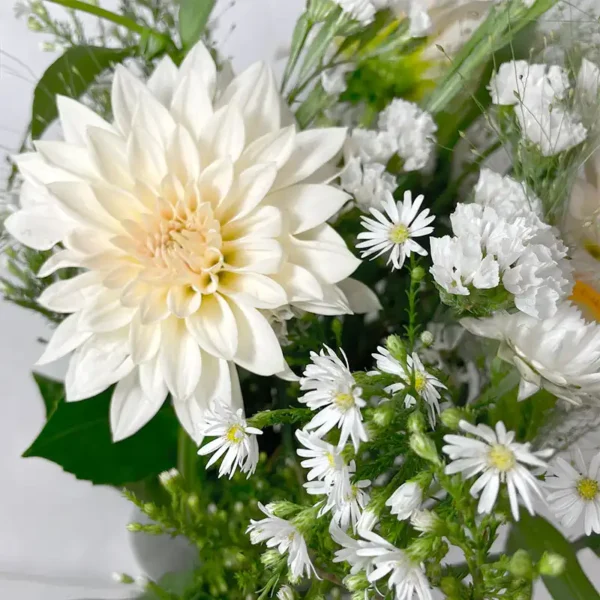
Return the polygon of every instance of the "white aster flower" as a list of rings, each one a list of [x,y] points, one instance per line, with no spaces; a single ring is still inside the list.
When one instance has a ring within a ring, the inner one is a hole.
[[[281,555],[288,554],[287,561],[294,580],[298,580],[303,576],[310,578],[312,573],[317,574],[310,559],[306,543],[303,537],[293,524],[287,521],[275,516],[269,506],[266,507],[259,503],[259,508],[267,517],[259,521],[252,520],[247,530],[252,544],[266,543],[267,547],[277,549]]]
[[[420,509],[423,501],[423,491],[420,485],[416,482],[412,481],[408,481],[399,487],[386,502],[386,506],[389,506],[391,514],[396,515],[399,521],[410,519],[414,513]]]
[[[564,527],[572,527],[583,513],[585,534],[589,536],[593,533],[600,534],[600,452],[592,458],[588,468],[579,447],[575,451],[575,467],[561,457],[557,457],[554,463],[550,466],[549,473],[550,477],[546,479],[545,485],[553,491],[547,497],[548,504]]]
[[[343,9],[341,10],[348,14],[353,19],[364,25],[366,25],[372,22],[375,16],[376,11],[375,7],[370,0],[332,0]]]
[[[352,538],[334,522],[331,522],[329,530],[333,540],[343,548],[336,551],[333,560],[334,563],[345,562],[349,563],[351,567],[350,573],[354,575],[360,572],[364,571],[368,574],[372,568],[372,559],[368,556],[363,556],[359,555],[359,550],[366,548],[368,543],[366,541]]]
[[[326,442],[316,435],[300,430],[296,430],[296,436],[304,448],[297,449],[298,455],[306,459],[299,464],[306,469],[310,469],[307,475],[308,482],[315,479],[329,483],[336,479],[341,473],[346,466],[346,464],[342,456],[340,449]]]
[[[386,199],[382,204],[385,215],[376,208],[371,208],[370,213],[375,218],[361,217],[362,226],[367,230],[358,234],[358,239],[362,240],[357,245],[363,258],[371,257],[374,259],[389,252],[388,264],[392,263],[394,269],[401,269],[406,259],[414,252],[422,256],[428,255],[426,251],[414,238],[426,236],[433,232],[433,228],[429,225],[435,220],[435,216],[429,216],[429,208],[419,212],[424,199],[423,195],[418,196],[413,203],[411,191],[405,191],[403,200],[396,203],[391,193],[388,193]]]
[[[379,115],[379,128],[392,136],[395,140],[397,148],[397,153],[403,161],[403,170],[408,171],[414,171],[423,169],[429,164],[435,150],[437,126],[431,114],[419,108],[416,104],[397,98]]]
[[[217,438],[199,449],[198,454],[204,456],[213,454],[207,465],[209,467],[225,455],[219,469],[219,477],[229,474],[230,479],[238,468],[249,476],[253,474],[258,463],[259,455],[259,450],[256,436],[263,434],[260,429],[249,427],[241,409],[234,411],[228,406],[214,401],[211,407],[205,414],[203,421],[199,428],[201,436],[215,437]]]
[[[394,192],[397,187],[396,180],[392,175],[387,172],[383,164],[375,163],[364,163],[357,157],[352,157],[346,164],[340,176],[341,187],[354,197],[359,208],[365,212],[375,207],[380,207],[385,201],[389,193]]]
[[[363,511],[358,521],[356,526],[358,530],[362,530],[371,531],[376,527],[379,522],[379,518],[377,514],[371,509],[367,508],[367,509]]]
[[[515,520],[519,521],[519,509],[518,496],[522,498],[529,512],[534,515],[533,496],[543,499],[540,482],[531,473],[527,467],[547,468],[547,464],[542,459],[552,456],[553,450],[531,451],[529,443],[522,444],[514,441],[515,432],[507,432],[503,422],[497,422],[495,430],[483,424],[475,426],[463,420],[459,425],[462,430],[480,439],[457,435],[445,435],[444,440],[448,443],[442,448],[452,461],[445,469],[447,474],[462,473],[465,480],[481,473],[470,491],[473,497],[480,495],[478,506],[478,513],[491,513],[495,505],[501,484],[506,484],[510,502],[511,511]]]
[[[319,355],[312,351],[311,356],[312,364],[308,365],[301,380],[301,389],[306,392],[298,401],[306,404],[313,410],[320,410],[304,428],[308,431],[314,431],[315,435],[322,436],[335,427],[340,427],[340,433],[339,448],[343,447],[350,437],[357,451],[361,441],[367,441],[368,437],[362,421],[361,409],[367,404],[361,397],[362,391],[356,384],[348,365],[347,358],[343,352],[344,362],[326,345]]]
[[[343,129],[297,131],[290,112],[282,103],[271,69],[260,63],[252,66],[231,81],[219,74],[208,50],[199,43],[178,67],[166,56],[146,83],[138,80],[123,66],[116,69],[112,89],[113,124],[71,98],[57,98],[65,141],[39,141],[35,151],[15,159],[24,178],[20,209],[5,221],[6,228],[23,244],[42,251],[63,244],[39,271],[42,278],[61,268],[76,267],[86,271],[73,278],[52,284],[38,300],[46,309],[70,315],[59,325],[40,362],[48,363],[74,351],[66,379],[66,396],[69,401],[89,398],[117,383],[111,406],[111,425],[115,441],[132,435],[154,416],[170,392],[179,418],[192,437],[199,438],[195,425],[215,398],[237,409],[242,406],[234,363],[260,376],[283,372],[285,363],[278,339],[261,311],[289,305],[320,314],[349,313],[355,300],[373,295],[345,279],[360,264],[326,221],[349,200],[344,192],[322,182],[331,176],[320,169],[340,153],[346,136]]]
[[[521,313],[511,314],[499,312],[487,319],[464,318],[460,323],[476,335],[501,341],[498,356],[517,367],[522,377],[519,392],[519,399],[524,400],[542,388],[571,403],[596,402],[600,399],[600,324],[586,322],[578,309],[565,301],[553,317],[543,320],[536,319]]]
[[[385,388],[386,392],[393,395],[403,390],[408,386],[413,386],[417,395],[427,403],[430,421],[433,427],[440,412],[440,407],[439,403],[440,395],[439,389],[448,389],[435,376],[429,373],[416,353],[406,357],[406,365],[401,364],[386,348],[380,346],[372,356],[376,361],[377,369],[382,372],[397,376],[400,381]],[[405,407],[414,406],[417,400],[409,393],[405,400]],[[376,370],[370,374],[377,374]]]

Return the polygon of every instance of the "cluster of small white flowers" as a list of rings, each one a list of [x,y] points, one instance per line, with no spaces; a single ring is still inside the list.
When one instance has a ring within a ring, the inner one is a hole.
[[[213,454],[207,465],[207,469],[224,456],[219,469],[219,477],[226,475],[233,476],[238,467],[250,477],[254,472],[258,463],[259,455],[257,436],[262,434],[261,430],[253,427],[249,427],[243,413],[243,409],[234,410],[226,405],[215,402],[206,413],[199,429],[201,435],[216,438],[198,450],[199,455]]]
[[[421,170],[430,164],[435,146],[435,135],[437,127],[431,115],[421,109],[415,104],[396,98],[379,117],[378,130],[354,129],[347,141],[344,150],[345,168],[341,175],[341,187],[354,196],[359,207],[365,211],[373,207],[378,208],[385,202],[388,195],[396,189],[395,178],[386,172],[385,167],[394,154],[401,158],[404,171]]]
[[[359,233],[357,248],[361,250],[362,259],[370,256],[372,260],[384,254],[389,252],[388,264],[392,264],[394,269],[401,269],[405,261],[413,252],[422,256],[427,254],[426,250],[413,239],[426,236],[433,232],[431,224],[436,218],[429,215],[429,208],[419,212],[424,199],[423,195],[418,196],[413,203],[411,191],[405,191],[403,202],[395,202],[392,194],[388,192],[382,204],[385,214],[376,208],[371,208],[370,213],[375,218],[361,217],[362,224],[366,231]]]
[[[252,520],[248,530],[252,544],[266,543],[267,547],[277,549],[281,555],[288,554],[288,565],[290,569],[292,580],[297,581],[303,576],[310,577],[312,573],[317,574],[310,559],[305,539],[295,526],[291,523],[274,515],[272,505],[263,506],[259,502],[259,508],[267,517],[259,521]]]
[[[414,561],[402,550],[397,548],[376,533],[366,530],[359,530],[360,539],[355,539],[349,536],[341,529],[333,525],[330,530],[333,540],[342,548],[335,553],[334,562],[348,562],[351,567],[351,574],[365,572],[370,583],[374,584],[384,578],[388,577],[387,583],[390,589],[394,590],[395,600],[433,600],[431,589],[422,565]]]
[[[378,371],[372,371],[370,375],[375,375],[380,372],[395,375],[399,381],[385,388],[386,393],[393,395],[409,387],[413,388],[416,393],[427,405],[431,425],[435,426],[436,418],[440,413],[440,389],[445,391],[446,387],[435,376],[428,372],[418,355],[414,353],[406,357],[406,365],[397,360],[386,348],[380,346],[373,355]],[[410,392],[405,399],[405,407],[415,406],[417,400]]]
[[[504,177],[505,188],[502,194],[495,193],[499,183],[496,175],[484,169],[476,190],[475,203],[458,205],[451,218],[454,237],[447,236],[430,240],[433,265],[431,272],[438,285],[450,294],[466,296],[471,294],[470,288],[492,290],[501,286],[514,297],[515,306],[521,311],[536,318],[548,318],[555,314],[560,303],[571,294],[573,284],[570,265],[566,259],[567,249],[550,227],[542,222],[530,205],[537,205],[518,183]]]
[[[552,156],[570,149],[580,144],[586,139],[588,132],[578,115],[563,107],[570,90],[568,73],[563,69],[555,65],[549,67],[543,64],[531,64],[523,60],[503,63],[490,81],[490,90],[494,104],[509,106],[516,106],[515,114],[523,135],[528,140],[539,147],[543,156]]]

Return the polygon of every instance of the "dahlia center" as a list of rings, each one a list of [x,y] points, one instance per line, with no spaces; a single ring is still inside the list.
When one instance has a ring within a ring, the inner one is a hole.
[[[577,491],[581,498],[586,501],[593,501],[596,497],[600,490],[600,486],[597,480],[586,478],[581,478],[578,482],[576,486]]]
[[[415,374],[415,390],[420,394],[425,390],[427,383],[427,379],[425,374],[419,371],[418,370]]]
[[[344,412],[354,407],[355,405],[355,401],[353,395],[350,393],[339,393],[335,396],[334,400],[337,407]]]
[[[409,240],[410,234],[409,229],[403,224],[398,224],[391,229],[389,235],[389,239],[395,244],[403,244]]]
[[[488,453],[488,458],[490,465],[502,472],[510,471],[516,465],[516,460],[514,454],[510,449],[503,445],[497,444],[490,449]]]
[[[237,444],[241,443],[244,438],[244,431],[242,427],[238,425],[232,425],[228,430],[226,434],[227,440],[232,443]]]

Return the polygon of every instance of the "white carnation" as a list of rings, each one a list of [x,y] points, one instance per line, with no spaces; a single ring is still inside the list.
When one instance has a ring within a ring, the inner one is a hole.
[[[386,200],[389,194],[394,192],[397,186],[395,178],[385,170],[385,166],[378,163],[364,163],[358,158],[352,158],[347,163],[341,175],[341,187],[355,198],[357,204],[362,211],[367,212],[372,208],[380,207]]]

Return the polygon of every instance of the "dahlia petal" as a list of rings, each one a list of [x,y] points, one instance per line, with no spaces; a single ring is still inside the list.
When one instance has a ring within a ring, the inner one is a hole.
[[[118,135],[102,129],[90,127],[88,130],[88,149],[95,166],[105,181],[124,190],[128,190],[133,187],[134,181],[128,168],[127,153],[127,146],[123,139]]]
[[[361,282],[351,278],[342,281],[337,284],[346,297],[353,313],[358,314],[364,314],[381,310],[382,306],[377,296],[372,289]]]
[[[176,316],[180,318],[186,318],[193,314],[200,308],[202,301],[202,295],[191,287],[182,285],[170,287],[167,297],[167,305],[170,311]]]
[[[240,219],[232,221],[223,227],[221,232],[224,240],[241,240],[245,238],[276,238],[281,235],[283,226],[283,218],[280,210],[273,206],[260,206],[249,215]]]
[[[135,309],[123,306],[120,301],[119,294],[113,290],[109,290],[105,289],[96,295],[94,299],[94,304],[83,309],[80,315],[80,319],[79,326],[85,331],[90,331],[96,333],[102,333],[116,330],[130,324],[135,314]]]
[[[68,354],[84,343],[91,337],[92,333],[83,331],[79,327],[79,314],[73,314],[60,323],[54,332],[43,353],[35,364],[41,366],[53,362]]]
[[[56,98],[57,105],[61,126],[66,143],[85,147],[87,139],[87,131],[88,127],[98,127],[109,131],[113,131],[113,127],[92,110],[83,104],[72,98],[58,94]]]
[[[129,169],[135,179],[142,181],[151,188],[158,191],[164,178],[168,173],[165,151],[154,139],[151,135],[144,130],[135,129],[132,133],[129,139],[127,151]]]
[[[133,131],[144,131],[153,138],[164,151],[176,127],[176,121],[167,108],[162,104],[151,94],[146,93],[140,96],[139,101],[134,114],[132,126]]]
[[[144,298],[140,306],[140,315],[143,323],[147,324],[166,319],[169,315],[169,310],[167,304],[167,298],[168,290],[166,289],[159,288],[149,292]]]
[[[80,147],[59,141],[36,141],[34,145],[37,151],[50,163],[62,169],[79,178],[90,180],[97,178],[98,174],[94,164],[86,152],[82,152]],[[87,131],[91,131],[95,128],[91,128]]]
[[[232,162],[228,159],[218,159],[207,166],[202,172],[198,180],[198,188],[203,199],[210,201],[213,206],[217,206],[227,195],[230,191],[234,180],[234,167]]]
[[[78,181],[80,178],[46,161],[40,153],[36,152],[28,152],[15,156],[13,159],[16,166],[18,167],[26,182],[34,184],[36,188],[41,189],[49,183],[60,181]]]
[[[190,181],[194,181],[198,179],[200,172],[201,162],[197,146],[186,128],[178,125],[174,132],[167,151],[167,160],[170,173],[174,174],[184,186]]]
[[[98,183],[91,186],[97,202],[111,217],[118,221],[127,220],[138,221],[142,215],[148,212],[136,196],[118,187],[103,183]]]
[[[45,278],[59,270],[64,268],[81,267],[83,263],[84,258],[77,253],[66,249],[57,252],[51,256],[40,268],[37,274],[38,278]]]
[[[295,303],[299,301],[312,300],[323,300],[324,294],[322,285],[311,272],[304,268],[288,262],[284,264],[280,271],[271,277],[282,286],[286,293],[290,303]]]
[[[209,97],[214,97],[217,79],[217,69],[214,61],[209,51],[204,44],[200,41],[188,52],[180,67],[179,72],[180,80],[192,73],[196,74],[200,76],[207,90]]]
[[[70,279],[57,281],[44,290],[38,299],[38,303],[49,310],[62,313],[74,312],[86,308],[89,302],[96,297],[101,288],[101,275],[94,272],[86,272]]]
[[[322,166],[335,158],[342,148],[347,136],[347,130],[343,128],[325,128],[302,131],[296,135],[294,148],[290,157],[284,166],[280,170],[273,189],[278,189],[289,186],[302,181],[312,175]]]
[[[38,250],[49,250],[62,240],[76,225],[75,221],[65,215],[61,215],[59,211],[49,214],[48,209],[43,207],[28,209],[23,209],[9,215],[4,222],[5,229],[17,240],[26,246]]]
[[[237,164],[238,169],[245,169],[255,164],[265,164],[274,163],[279,169],[289,160],[295,145],[296,133],[296,125],[291,125],[281,130],[267,134],[249,144],[242,154]]]
[[[199,310],[185,320],[189,331],[202,349],[216,357],[226,360],[233,360],[238,346],[238,331],[235,317],[227,301],[219,293],[205,297]]]
[[[290,233],[297,234],[314,228],[322,224],[338,212],[352,196],[343,191],[326,185],[310,184],[299,184],[274,192],[268,196],[267,202],[281,208],[290,217]]]
[[[251,238],[244,239],[223,243],[223,253],[225,257],[227,269],[233,271],[243,271],[254,272],[267,275],[277,273],[280,269],[283,259],[283,250],[280,243],[276,240],[259,238],[255,239]]]
[[[131,132],[134,113],[140,96],[148,93],[143,83],[138,79],[127,69],[121,65],[117,65],[113,81],[111,95],[111,104],[116,126],[122,135],[127,138]]]
[[[273,375],[284,370],[286,365],[279,342],[271,326],[263,315],[253,308],[238,302],[231,302],[230,305],[237,323],[238,335],[238,347],[234,360],[237,364],[253,373],[266,376]]]
[[[227,273],[220,279],[219,288],[224,295],[239,298],[245,303],[255,308],[262,309],[274,309],[282,306],[288,303],[288,298],[284,288],[271,278],[257,273]]]
[[[191,335],[186,330],[185,321],[175,318],[169,318],[162,323],[162,337],[159,355],[162,374],[169,390],[176,397],[182,399],[189,397],[194,391],[200,378],[202,370],[201,354],[197,343]]]
[[[165,400],[165,395],[155,392],[149,397],[144,394],[139,379],[139,371],[135,369],[117,384],[112,397],[110,407],[110,422],[113,439],[115,443],[133,435],[148,423],[156,414]]]
[[[211,97],[200,75],[196,73],[191,73],[180,81],[177,88],[174,93],[171,106],[171,111],[179,123],[184,126],[194,139],[198,140],[207,124],[210,120],[214,113]]]
[[[200,137],[200,147],[204,153],[212,160],[221,158],[230,160],[234,162],[238,160],[244,148],[245,142],[245,128],[243,119],[239,110],[235,105],[228,105],[214,113],[206,125]]]
[[[154,394],[166,397],[168,393],[168,389],[163,376],[162,370],[160,366],[160,357],[158,353],[150,360],[140,364],[138,368],[140,384],[145,396],[149,397],[153,397]]]
[[[158,63],[154,71],[148,79],[146,84],[148,89],[158,101],[166,107],[170,105],[173,96],[178,75],[178,70],[172,59],[167,54]]]
[[[129,333],[130,351],[132,360],[136,364],[144,363],[154,358],[159,351],[161,339],[161,328],[159,324],[155,323],[146,325],[142,323],[139,313],[132,319]]]
[[[298,301],[293,302],[293,305],[302,310],[325,316],[333,316],[347,314],[353,314],[348,301],[342,290],[336,285],[326,284],[322,284],[323,296],[322,300],[317,299]]]

